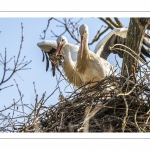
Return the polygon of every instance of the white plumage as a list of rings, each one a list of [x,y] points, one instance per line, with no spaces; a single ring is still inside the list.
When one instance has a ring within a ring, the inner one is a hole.
[[[77,57],[77,53],[79,49],[79,46],[77,45],[75,45],[67,42],[69,41],[65,38],[67,37],[62,36],[57,38],[57,42],[55,41],[44,41],[40,43],[38,43],[38,45],[43,51],[47,52],[51,51],[51,47],[55,48],[55,50],[57,54],[62,50],[64,56],[63,69],[64,72],[69,82],[76,86],[77,87],[79,87],[82,83],[82,81],[78,73],[79,72],[76,72],[75,68]]]
[[[78,50],[77,64],[76,68],[80,75],[84,83],[91,81],[99,81],[106,77],[107,76],[111,75],[114,71],[114,67],[107,61],[104,59],[100,57],[96,54],[89,50],[88,45],[88,26],[84,24],[80,26],[79,30],[81,38],[81,43],[79,51]],[[92,86],[97,83],[92,83],[91,86]]]

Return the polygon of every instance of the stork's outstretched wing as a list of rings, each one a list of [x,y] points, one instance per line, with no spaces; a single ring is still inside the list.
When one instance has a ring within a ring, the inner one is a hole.
[[[57,45],[56,41],[52,40],[45,40],[45,41],[38,43],[37,42],[38,47],[42,50],[43,56],[42,62],[43,61],[45,60],[45,56],[46,58],[46,72],[49,68],[49,60],[51,60],[52,70],[52,73],[54,77],[55,75],[55,68],[56,68],[55,64],[51,59],[52,57],[53,56],[54,56],[56,51]]]
[[[119,57],[123,58],[123,53],[125,52],[121,51],[112,51],[108,48],[111,47],[115,44],[121,44],[126,45],[126,37],[128,29],[129,28],[117,28],[111,31],[103,38],[99,41],[95,48],[95,51],[94,52],[101,57],[107,60],[108,57],[111,53],[112,52],[116,54],[116,52],[119,56]],[[142,55],[146,55],[145,56],[150,58],[150,55],[144,46],[145,46],[149,48],[150,48],[150,44],[146,39],[145,37],[143,40],[143,45],[142,45],[140,57],[145,61],[146,61],[145,57]],[[148,38],[150,37],[146,35],[148,34],[143,35]],[[120,47],[121,49],[121,46]]]

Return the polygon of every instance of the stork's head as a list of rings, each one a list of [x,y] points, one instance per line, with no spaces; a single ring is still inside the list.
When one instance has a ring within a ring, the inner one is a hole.
[[[68,41],[65,36],[61,36],[57,38],[57,44],[56,57],[58,54],[62,49],[68,42]]]
[[[87,37],[88,33],[88,26],[86,24],[82,24],[79,28],[79,31],[81,38],[82,36]]]
[[[81,37],[81,57],[82,59],[83,51],[83,47],[85,43],[85,39],[87,39],[88,35],[88,26],[86,24],[82,24],[79,28],[79,32]]]

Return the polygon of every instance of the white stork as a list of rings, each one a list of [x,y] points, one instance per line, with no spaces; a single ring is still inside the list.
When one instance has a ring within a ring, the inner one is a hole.
[[[88,45],[88,26],[84,24],[80,26],[79,30],[81,38],[81,43],[79,51],[78,50],[77,64],[76,68],[80,75],[84,83],[91,81],[93,81],[96,83],[92,83],[91,86],[92,86],[97,83],[94,81],[99,81],[103,79],[103,78],[112,74],[114,75],[114,68],[109,62],[104,59],[100,57],[96,54],[89,50]]]
[[[44,52],[49,53],[50,53],[53,48],[56,54],[56,57],[58,53],[62,50],[64,56],[63,69],[64,72],[69,82],[76,86],[77,87],[79,87],[82,83],[82,81],[80,77],[78,72],[75,70],[75,66],[77,58],[77,53],[79,49],[79,46],[69,43],[68,44],[68,39],[67,41],[66,37],[62,36],[57,38],[57,43],[56,43],[53,41],[45,41],[37,44]]]

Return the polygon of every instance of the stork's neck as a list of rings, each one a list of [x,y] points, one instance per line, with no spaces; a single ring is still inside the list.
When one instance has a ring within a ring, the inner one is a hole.
[[[83,60],[88,58],[89,49],[88,44],[88,34],[87,37],[84,37],[83,52],[83,57],[82,55],[83,59],[82,57]],[[81,52],[81,46],[80,48],[80,54]]]
[[[88,45],[88,36],[87,36],[84,41],[83,48],[83,54],[81,59],[81,44],[80,46],[79,53],[78,51],[77,64],[77,69],[79,73],[84,73],[87,66],[87,62],[90,58],[90,55]]]
[[[89,50],[88,45],[88,34],[86,38],[85,36],[84,47],[85,52],[86,51]]]
[[[71,63],[73,62],[71,55],[70,48],[69,50],[69,45],[67,43],[63,49],[64,59],[64,61]]]

